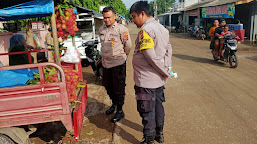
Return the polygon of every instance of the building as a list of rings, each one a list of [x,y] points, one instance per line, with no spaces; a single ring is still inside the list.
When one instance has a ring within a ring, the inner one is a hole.
[[[3,26],[3,24],[4,23],[0,22],[0,29],[1,29],[5,28]]]
[[[184,6],[185,7],[177,10],[182,11],[184,12],[183,17],[183,25],[187,28],[191,25],[198,25],[203,26],[206,28],[206,32],[212,25],[212,21],[215,19],[222,19],[220,18],[226,19],[227,23],[230,24],[235,24],[239,22],[243,25],[245,32],[243,32],[245,36],[250,40],[252,41],[256,41],[257,35],[257,4],[256,6],[257,1],[253,0],[184,0],[183,2]]]
[[[178,28],[181,25],[182,21],[182,19],[183,13],[178,11],[174,11],[176,12],[171,12],[158,15],[159,22],[164,26],[171,32],[175,31],[177,27]]]
[[[185,0],[176,0],[175,3],[174,2],[171,8],[172,11],[180,11],[184,8],[185,2]]]
[[[181,11],[180,10],[184,8],[184,0],[176,0],[174,4],[173,2],[173,6],[169,8],[169,12],[158,15],[159,22],[163,25],[171,32],[176,30],[176,28],[177,28],[181,25],[183,21],[182,16],[183,18],[183,12]]]
[[[183,11],[184,11],[183,20],[183,24],[186,28],[186,30],[189,26],[194,24],[199,25],[204,25],[203,21],[201,21],[200,17],[201,19],[200,13],[201,15],[200,8],[201,6],[211,2],[214,0],[185,0],[184,3],[184,8],[180,10]]]
[[[257,1],[251,0],[242,0],[240,1],[235,3],[235,7],[236,11],[235,19],[237,19],[242,23],[244,24],[245,33],[245,37],[247,37],[253,43],[257,41]]]

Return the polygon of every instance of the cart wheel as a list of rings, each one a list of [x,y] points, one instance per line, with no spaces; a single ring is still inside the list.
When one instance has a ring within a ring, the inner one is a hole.
[[[24,129],[25,128],[15,127],[9,127],[5,128],[0,128],[0,144],[31,144],[31,142],[29,138],[29,134],[31,133],[27,133]]]
[[[0,135],[0,144],[15,144],[15,143],[12,139],[5,135],[1,134]]]

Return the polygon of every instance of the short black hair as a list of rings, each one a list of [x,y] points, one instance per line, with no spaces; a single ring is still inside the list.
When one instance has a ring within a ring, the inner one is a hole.
[[[143,11],[145,12],[147,16],[152,16],[152,12],[150,6],[147,1],[138,1],[136,2],[132,5],[130,9],[130,13],[135,12],[139,15],[141,15],[139,14]]]
[[[102,14],[106,12],[111,11],[115,14],[116,14],[115,9],[113,7],[109,6],[108,6],[104,8],[102,12]]]
[[[214,19],[213,22],[214,23],[216,21],[220,22],[219,21],[218,19]]]
[[[230,26],[226,25],[223,27],[227,27],[230,28],[228,27]]]
[[[226,22],[226,20],[224,19],[222,19],[221,18],[220,23],[222,22]]]

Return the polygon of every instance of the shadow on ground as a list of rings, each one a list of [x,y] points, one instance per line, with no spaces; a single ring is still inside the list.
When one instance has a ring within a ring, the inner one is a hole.
[[[88,81],[86,82],[89,84],[102,85],[102,81],[96,78],[96,77],[93,73],[89,72],[83,72],[83,79]],[[92,67],[87,67],[87,69],[91,68]]]
[[[97,127],[101,129],[103,129],[113,134],[111,135],[113,136],[115,132],[117,132],[119,133],[116,133],[118,136],[130,143],[140,143],[140,141],[136,139],[134,135],[127,132],[117,124],[114,124],[110,122],[111,118],[115,115],[114,114],[110,115],[106,115],[105,112],[105,111],[109,106],[105,104],[100,102],[97,100],[92,98],[88,98],[87,108],[86,109],[85,116],[88,118],[89,122],[93,124]],[[142,131],[143,127],[140,125],[136,123],[130,121],[125,118],[121,120],[120,123],[138,131]],[[113,137],[112,136],[112,141],[113,141]]]
[[[65,135],[67,131],[65,127],[64,126],[61,121],[57,121],[59,122],[53,122],[37,124],[33,125],[33,126],[37,128],[37,131],[31,134],[30,137],[31,138],[39,137],[42,141],[46,142],[50,142],[54,144],[57,144]]]
[[[257,61],[257,56],[253,56],[249,57],[245,57],[248,59],[255,61]]]
[[[196,36],[191,36],[187,33],[171,33],[169,34],[177,38],[182,39],[196,40],[202,41],[204,41],[200,39],[195,37]],[[210,39],[206,39],[204,40],[208,40]]]
[[[173,54],[174,57],[179,58],[183,60],[193,61],[195,62],[202,63],[206,63],[214,65],[222,66],[226,65],[225,64],[219,61],[217,62],[212,59],[204,58],[196,57],[187,55],[179,54]]]

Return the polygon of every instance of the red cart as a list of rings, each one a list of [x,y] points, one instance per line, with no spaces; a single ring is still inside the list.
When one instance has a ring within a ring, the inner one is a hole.
[[[64,71],[63,71],[59,55],[59,44],[57,38],[57,33],[53,2],[52,0],[42,0],[31,3],[33,4],[29,7],[27,2],[24,8],[22,9],[17,5],[11,8],[18,10],[23,10],[22,13],[18,13],[18,17],[14,15],[14,20],[26,18],[51,15],[51,19],[54,44],[54,48],[56,59],[56,63],[47,63],[31,64],[3,67],[0,68],[0,71],[6,70],[23,69],[29,69],[36,68],[39,70],[40,80],[40,84],[36,85],[25,86],[6,88],[0,88],[0,144],[12,143],[13,141],[19,144],[25,144],[30,143],[28,135],[23,128],[19,126],[34,124],[57,121],[62,121],[62,122],[68,131],[73,131],[75,140],[78,140],[82,125],[87,101],[87,91],[86,82],[84,82],[85,87],[79,88],[77,100],[78,102],[72,109],[69,104]],[[47,66],[54,66],[59,72],[60,82],[52,83],[45,83],[43,68]],[[20,52],[1,54],[0,55],[6,55],[28,53],[30,64],[31,62],[30,52]],[[39,11],[32,11],[33,7],[39,5]],[[21,15],[26,9],[30,13],[27,15]],[[37,14],[37,12],[41,12],[45,10],[47,12],[43,14],[41,13]],[[82,71],[80,67],[79,69],[80,75],[82,75]],[[6,18],[11,21],[12,16]],[[3,9],[6,12],[10,9]],[[3,19],[1,16],[0,20],[7,21]],[[44,7],[45,5],[45,9],[41,9]]]
[[[80,103],[76,103],[75,108],[70,108],[66,86],[65,76],[63,68],[54,63],[40,63],[38,64],[33,64],[21,65],[5,67],[0,68],[0,71],[4,70],[25,69],[29,69],[36,68],[39,70],[40,80],[40,84],[36,85],[5,88],[0,88],[0,133],[9,136],[14,141],[18,143],[23,143],[28,140],[28,135],[26,135],[25,131],[18,127],[14,128],[16,126],[26,125],[56,121],[62,121],[62,122],[68,131],[74,131],[74,136],[75,140],[78,140],[82,125],[86,106],[87,98],[87,90],[86,81],[83,82],[85,86],[80,88],[79,89],[77,101]],[[47,66],[53,66],[59,71],[61,79],[60,82],[54,83],[50,83],[46,84],[44,80],[45,80],[43,70]],[[1,137],[0,140],[1,143]]]

